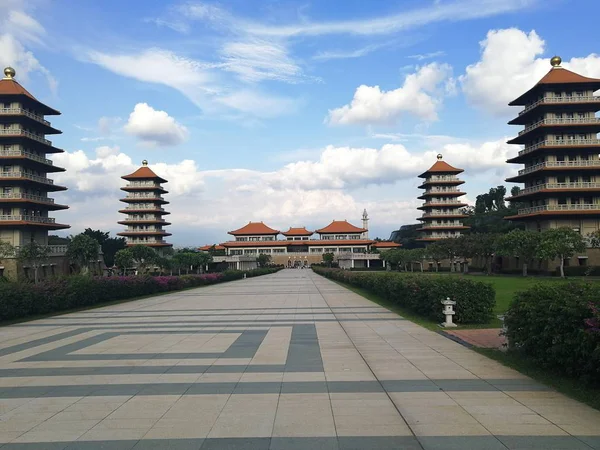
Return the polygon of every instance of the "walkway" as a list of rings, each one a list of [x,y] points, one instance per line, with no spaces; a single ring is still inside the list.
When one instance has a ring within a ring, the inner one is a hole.
[[[438,334],[420,327],[307,270],[289,270],[273,275],[239,281],[21,324],[0,329],[0,442],[0,449],[57,450],[62,449],[167,450],[418,449],[462,450],[539,449],[600,449],[600,412],[569,399]]]

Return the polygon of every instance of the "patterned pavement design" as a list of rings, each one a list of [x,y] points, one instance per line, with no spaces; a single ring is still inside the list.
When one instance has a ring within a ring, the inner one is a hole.
[[[24,323],[0,328],[0,450],[165,450],[416,449],[435,450],[566,449],[600,449],[600,412],[570,399],[435,332],[429,331],[307,270],[290,269],[272,275],[248,279]]]

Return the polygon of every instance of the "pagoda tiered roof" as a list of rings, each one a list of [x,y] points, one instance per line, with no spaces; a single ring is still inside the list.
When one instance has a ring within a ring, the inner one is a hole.
[[[287,236],[310,236],[314,234],[314,232],[308,230],[304,227],[299,227],[295,228],[290,226],[289,230],[285,231],[286,232],[281,232],[282,235]]]

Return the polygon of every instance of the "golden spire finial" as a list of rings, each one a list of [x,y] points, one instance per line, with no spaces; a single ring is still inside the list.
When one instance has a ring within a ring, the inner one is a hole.
[[[442,154],[438,154],[437,156],[437,160],[442,160],[443,157]]]
[[[9,66],[4,69],[4,75],[6,76],[3,78],[9,80],[14,78],[16,74],[16,73],[15,69]]]
[[[147,166],[148,165],[148,161],[147,160],[143,160],[142,163],[143,166]]]
[[[561,65],[562,61],[561,57],[557,56],[555,56],[551,58],[550,63],[553,68],[558,67]]]

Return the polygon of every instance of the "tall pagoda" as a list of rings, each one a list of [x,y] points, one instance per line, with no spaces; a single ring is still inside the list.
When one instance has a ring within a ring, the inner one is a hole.
[[[524,146],[515,158],[508,159],[508,163],[523,164],[524,168],[506,181],[525,184],[519,193],[507,199],[522,205],[517,214],[505,219],[524,221],[528,229],[539,230],[548,228],[565,227],[576,229],[583,235],[598,230],[600,215],[600,141],[596,135],[600,130],[600,119],[595,115],[600,109],[600,97],[592,95],[600,88],[600,79],[588,78],[561,67],[561,58],[556,56],[551,59],[551,69],[537,84],[508,105],[524,107],[509,124],[525,126],[509,144],[519,144]]]
[[[173,246],[163,239],[171,234],[163,230],[164,226],[171,225],[162,217],[170,213],[164,210],[163,205],[170,204],[161,195],[168,193],[161,185],[168,181],[156,175],[148,166],[148,161],[144,160],[141,167],[132,173],[121,178],[130,182],[122,190],[128,193],[126,197],[119,200],[129,205],[118,212],[128,214],[126,219],[117,223],[127,226],[126,230],[117,235],[125,237],[128,246],[143,245],[156,248],[159,252],[163,248]]]
[[[66,187],[56,185],[53,180],[47,177],[48,173],[62,172],[66,169],[55,166],[51,159],[45,158],[47,154],[60,153],[64,151],[53,146],[52,142],[46,139],[45,135],[62,134],[43,117],[49,115],[60,115],[60,112],[40,102],[15,80],[15,70],[8,66],[4,71],[4,77],[0,81],[0,240],[15,246],[21,246],[34,241],[41,245],[48,245],[48,231],[70,228],[68,225],[56,223],[55,219],[49,216],[50,211],[69,209],[66,205],[57,204],[53,198],[48,197],[49,192],[66,191]]]
[[[422,233],[418,241],[432,242],[437,240],[460,236],[462,231],[469,229],[470,227],[464,226],[462,220],[467,216],[461,212],[461,208],[468,206],[458,198],[466,194],[457,187],[465,182],[456,176],[464,171],[453,167],[444,161],[442,155],[438,153],[437,160],[429,170],[418,176],[424,180],[418,188],[426,190],[419,198],[426,201],[419,209],[423,210],[423,214],[418,220],[422,220],[422,226],[416,230]]]

